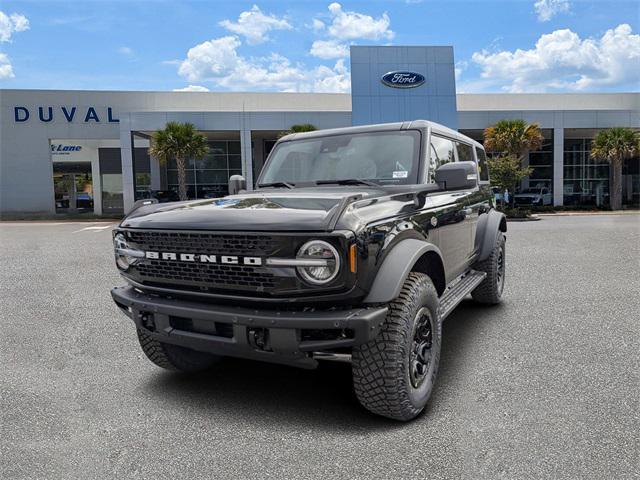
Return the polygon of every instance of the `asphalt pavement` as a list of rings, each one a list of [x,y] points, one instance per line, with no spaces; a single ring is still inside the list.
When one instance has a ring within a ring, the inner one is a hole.
[[[5,479],[182,478],[390,478],[620,479],[640,477],[640,215],[599,215],[568,217],[545,217],[538,222],[510,223],[507,244],[507,277],[503,304],[487,308],[466,300],[445,323],[441,368],[435,391],[425,413],[411,423],[401,424],[373,416],[359,406],[352,391],[349,364],[324,363],[316,371],[227,359],[211,372],[190,376],[164,372],[149,362],[139,348],[132,323],[112,303],[108,290],[122,282],[114,267],[109,223],[0,223],[0,357],[4,366],[0,375],[0,476]]]

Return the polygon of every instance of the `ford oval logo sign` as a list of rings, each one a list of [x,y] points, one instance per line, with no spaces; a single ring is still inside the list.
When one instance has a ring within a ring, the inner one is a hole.
[[[421,74],[415,72],[405,71],[393,71],[385,74],[381,79],[382,83],[390,87],[397,88],[415,88],[425,83],[425,77]]]

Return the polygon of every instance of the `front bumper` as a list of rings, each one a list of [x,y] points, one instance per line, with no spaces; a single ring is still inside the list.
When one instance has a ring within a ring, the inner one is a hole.
[[[388,307],[380,307],[306,311],[290,311],[270,309],[257,309],[218,305],[153,295],[141,292],[130,286],[113,288],[111,294],[118,307],[148,334],[159,341],[219,355],[231,356],[292,365],[304,368],[314,368],[318,362],[311,357],[311,352],[329,350],[362,344],[374,338],[378,333],[388,311]]]

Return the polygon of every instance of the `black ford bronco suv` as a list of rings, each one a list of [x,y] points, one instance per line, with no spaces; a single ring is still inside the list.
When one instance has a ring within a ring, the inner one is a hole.
[[[160,204],[152,200],[140,201],[114,232],[116,264],[128,285],[111,290],[116,305],[135,322],[140,345],[149,359],[160,367],[187,372],[207,369],[223,355],[309,368],[316,368],[318,359],[336,357],[351,358],[355,394],[364,407],[377,414],[403,421],[416,417],[425,407],[436,380],[442,340],[442,322],[468,293],[478,302],[494,304],[500,301],[505,277],[505,217],[494,208],[483,146],[471,139],[441,125],[426,120],[300,133],[282,137],[272,150],[254,191],[247,191],[243,177],[230,178],[230,195],[224,198]]]

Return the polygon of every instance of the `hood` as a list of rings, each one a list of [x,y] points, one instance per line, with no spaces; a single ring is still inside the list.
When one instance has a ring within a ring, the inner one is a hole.
[[[121,226],[129,228],[191,230],[258,231],[331,231],[345,207],[350,203],[356,200],[384,195],[385,191],[375,188],[328,188],[324,188],[263,190],[214,199],[158,204],[142,207],[134,211],[122,221]]]

